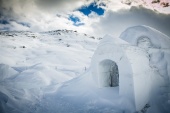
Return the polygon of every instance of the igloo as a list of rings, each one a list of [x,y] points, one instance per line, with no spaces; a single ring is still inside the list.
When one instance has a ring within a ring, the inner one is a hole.
[[[150,90],[151,82],[150,84],[151,78],[152,70],[150,66],[149,65],[148,53],[141,48],[134,46],[132,46],[126,42],[118,38],[114,38],[110,36],[105,36],[103,40],[100,43],[98,47],[93,56],[92,61],[91,67],[93,79],[100,88],[109,87],[119,87],[119,95],[126,97],[131,100],[132,100],[136,108],[136,110],[139,110],[143,108],[147,103],[150,97]]]
[[[169,87],[169,83],[170,55],[170,39],[166,36],[159,32],[153,29],[146,26],[134,26],[136,27],[131,27],[124,31],[120,36],[120,38],[114,38],[108,35],[103,38],[99,44],[96,50],[92,59],[91,64],[92,77],[95,82],[99,88],[112,87],[118,87],[120,96],[126,97],[131,100],[135,107],[136,111],[140,110],[157,94],[153,94],[163,89],[167,93],[162,93],[166,95],[166,100],[165,97],[163,101],[168,101]],[[162,103],[168,103],[164,102]],[[159,96],[161,95],[156,95]]]

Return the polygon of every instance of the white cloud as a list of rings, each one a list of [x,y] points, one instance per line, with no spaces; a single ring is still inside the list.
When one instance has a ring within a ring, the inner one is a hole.
[[[80,0],[82,1],[76,0],[69,0],[69,2],[66,0],[23,0],[0,0],[0,13],[2,13],[2,18],[9,21],[16,21],[17,23],[22,22],[30,23],[31,27],[30,28],[26,28],[35,31],[40,31],[58,29],[66,29],[70,28],[70,26],[74,28],[74,27],[72,24],[74,23],[68,20],[68,16],[67,14],[69,11],[79,7],[83,4],[85,0]],[[11,30],[16,29],[17,31],[18,27],[15,25],[4,25],[4,27],[9,27],[10,29]],[[60,16],[60,17],[56,15],[59,14]],[[10,22],[10,24],[14,23],[12,22]],[[19,24],[17,25],[19,26],[21,25]],[[26,29],[22,29],[20,30],[24,30]]]
[[[13,31],[18,31],[22,30],[27,31],[29,30],[29,28],[20,24],[19,24],[14,21],[10,22],[12,32]]]
[[[170,28],[170,15],[156,13],[148,9],[143,8],[139,7],[133,7],[121,3],[121,0],[100,0],[97,4],[107,4],[99,6],[105,9],[104,15],[100,16],[93,12],[87,16],[80,12],[74,10],[83,5],[87,5],[93,1],[93,0],[56,0],[0,0],[0,12],[2,15],[1,19],[5,19],[12,22],[9,23],[11,24],[1,25],[0,29],[7,28],[11,30],[25,30],[40,31],[44,31],[60,29],[69,29],[76,30],[80,32],[89,34],[102,36],[106,34],[111,34],[117,36],[124,30],[129,26],[145,24],[145,25],[153,27],[161,31],[170,36],[169,30]],[[73,15],[79,18],[84,25],[82,26],[74,26],[72,21],[69,20],[69,15]],[[22,25],[18,22],[29,23],[31,28]]]
[[[61,11],[65,11],[67,12],[69,10],[73,10],[80,7],[85,4],[85,1],[87,4],[86,0],[34,0],[36,5],[43,10],[45,9],[45,11],[49,10],[54,12],[58,11],[56,12]]]
[[[145,25],[150,26],[158,30],[159,30],[169,36],[170,36],[170,31],[169,33],[170,28],[170,24],[169,19],[170,21],[170,15],[163,14],[157,13],[154,12],[154,11],[141,7],[132,7],[130,10],[124,9],[118,11],[114,11],[108,10],[103,17],[101,17],[99,21],[95,23],[92,24],[92,26],[94,30],[94,34],[102,35],[102,36],[106,34],[110,34],[115,36],[119,36],[121,32],[122,32],[128,27],[138,25]]]

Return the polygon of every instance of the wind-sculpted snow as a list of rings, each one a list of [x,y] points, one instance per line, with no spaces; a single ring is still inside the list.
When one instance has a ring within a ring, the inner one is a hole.
[[[77,33],[76,31],[66,30],[58,30],[56,31],[52,31],[44,33],[20,32],[1,32],[0,35],[0,93],[1,91],[0,98],[0,113],[13,113],[34,112],[37,106],[37,103],[42,99],[42,94],[47,93],[55,92],[62,82],[67,81],[76,77],[85,72],[88,68],[90,61],[90,59],[97,44],[98,39],[91,38],[91,36],[84,34]]]

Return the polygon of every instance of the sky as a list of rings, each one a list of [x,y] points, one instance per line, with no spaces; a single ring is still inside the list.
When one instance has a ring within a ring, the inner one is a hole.
[[[169,36],[170,36],[170,21],[169,23],[170,17],[170,6],[169,8],[170,0],[160,0],[160,3],[156,0],[0,0],[0,31],[22,31],[20,30],[28,31],[39,32],[59,29],[63,29],[76,30],[79,32],[102,37],[107,34],[113,35],[113,36],[117,37],[127,28],[132,26],[141,25],[146,25],[154,28],[160,31]]]

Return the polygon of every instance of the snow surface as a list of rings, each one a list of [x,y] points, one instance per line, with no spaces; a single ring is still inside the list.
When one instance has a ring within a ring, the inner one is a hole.
[[[0,113],[11,113],[35,112],[29,107],[33,107],[40,99],[44,93],[53,92],[64,82],[72,79],[78,76],[83,73],[89,68],[90,60],[97,45],[98,39],[94,39],[94,37],[86,34],[80,34],[75,31],[67,30],[55,30],[57,31],[52,31],[40,33],[24,32],[1,32],[0,35],[0,89],[2,101],[0,100],[1,105],[0,109]]]
[[[40,33],[24,32],[1,32],[0,35],[0,108],[0,113],[81,113],[132,113],[136,112],[141,113],[169,113],[170,99],[169,95],[170,93],[169,81],[170,73],[170,43],[169,38],[158,31],[145,26],[137,26],[129,28],[122,33],[120,37],[122,39],[107,36],[98,44],[100,38],[96,38],[85,34],[80,34],[75,31],[67,30],[59,30]],[[105,82],[111,82],[107,78],[103,85],[98,80],[99,72],[111,71],[109,70],[105,70],[107,66],[110,70],[111,64],[106,62],[100,66],[103,70],[98,71],[97,62],[105,60],[107,58],[117,62],[111,63],[112,64],[117,64],[119,73],[119,79],[118,86],[110,87],[105,87],[111,85]],[[147,104],[141,110],[136,111],[135,101],[145,103]],[[132,75],[136,75],[132,80]],[[137,79],[133,84],[133,79]],[[133,87],[128,83],[132,83]],[[123,87],[119,86],[123,83]],[[134,96],[138,94],[138,98]],[[146,82],[141,83],[141,80]],[[135,88],[136,93],[133,92]]]

